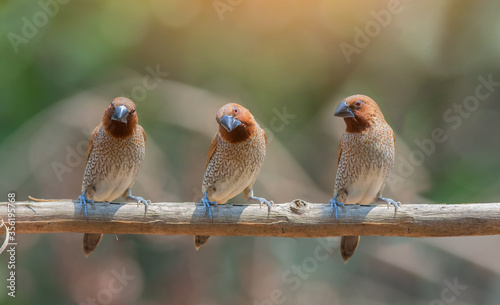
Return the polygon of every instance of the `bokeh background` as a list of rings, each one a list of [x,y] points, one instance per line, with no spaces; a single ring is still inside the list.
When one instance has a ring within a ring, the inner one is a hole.
[[[76,198],[80,191],[86,147],[91,130],[99,123],[105,106],[116,96],[128,96],[136,102],[141,123],[148,135],[147,158],[133,192],[154,201],[199,201],[206,152],[217,127],[214,119],[217,109],[228,101],[239,102],[249,108],[269,135],[270,142],[264,166],[254,192],[280,203],[297,198],[325,204],[333,192],[337,146],[345,123],[332,115],[342,98],[359,92],[375,98],[397,136],[397,159],[386,194],[405,203],[445,203],[498,202],[500,195],[499,169],[500,87],[500,5],[499,1],[313,1],[177,0],[35,1],[19,0],[0,2],[0,194],[6,202],[8,192],[15,191],[19,200],[26,200],[29,195],[41,198]],[[0,287],[0,304],[93,304],[141,304],[500,304],[500,237],[482,237],[422,239],[365,237],[350,263],[344,264],[338,252],[337,238],[330,240],[239,237],[215,237],[197,253],[190,236],[105,236],[96,252],[86,259],[81,249],[81,234],[18,235],[17,274],[17,298],[8,298],[5,282]],[[315,248],[328,242],[334,245],[326,260],[313,262]],[[430,140],[436,128],[442,129],[446,140],[440,144]],[[0,256],[0,274],[3,279],[7,274],[5,253]],[[119,281],[115,274],[125,272],[127,280]],[[309,270],[302,274],[294,273],[297,267]],[[461,289],[449,289],[456,282]],[[232,202],[245,200],[239,195]]]

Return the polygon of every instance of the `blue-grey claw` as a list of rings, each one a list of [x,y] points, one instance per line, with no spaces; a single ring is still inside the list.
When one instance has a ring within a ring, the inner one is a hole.
[[[272,212],[271,211],[272,205],[275,203],[272,201],[268,201],[267,199],[260,197],[255,197],[251,196],[253,197],[249,197],[249,200],[254,200],[259,201],[260,205],[261,208],[263,204],[266,204],[268,208],[268,213]]]
[[[388,208],[390,208],[391,205],[394,206],[395,210],[395,216],[397,213],[398,209],[401,205],[401,202],[397,201],[397,202],[392,199],[388,198],[379,197],[378,196],[377,201],[382,201],[387,203]]]
[[[214,201],[210,201],[208,197],[207,192],[205,192],[204,195],[204,197],[202,198],[200,203],[202,203],[208,213],[211,220],[213,220],[211,209],[211,206],[217,206],[217,203]]]
[[[335,219],[338,220],[338,206],[342,207],[342,208],[345,213],[345,205],[341,202],[338,201],[337,198],[338,195],[335,195],[329,202],[331,205],[332,210],[332,214],[336,215],[335,216]]]
[[[145,200],[144,198],[137,196],[128,195],[127,198],[128,199],[133,199],[137,201],[137,203],[138,207],[140,203],[144,204],[145,206],[145,213],[147,213],[148,208],[150,205],[151,201],[149,200]]]
[[[94,201],[91,199],[87,198],[86,193],[86,191],[83,191],[81,195],[78,198],[79,201],[82,207],[82,209],[80,212],[80,214],[83,210],[85,217],[86,219],[87,217],[87,203],[90,203],[93,207],[94,205]]]

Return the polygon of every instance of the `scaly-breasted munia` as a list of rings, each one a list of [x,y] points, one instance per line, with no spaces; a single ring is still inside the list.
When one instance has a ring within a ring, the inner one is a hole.
[[[127,199],[134,199],[138,203],[143,203],[147,211],[148,201],[141,197],[131,196],[131,189],[143,162],[145,154],[146,138],[144,130],[138,123],[138,118],[135,105],[129,98],[118,97],[108,106],[104,113],[101,124],[96,127],[91,135],[87,151],[87,161],[82,186],[82,194],[78,197],[85,215],[87,217],[87,203],[111,201],[121,196]],[[102,234],[95,234],[85,233],[83,240],[83,249],[87,257],[95,249],[102,238]]]
[[[370,97],[362,95],[353,95],[345,99],[337,108],[335,115],[344,118],[346,129],[342,136],[337,153],[337,170],[335,182],[335,195],[330,201],[335,216],[338,220],[337,207],[345,204],[369,204],[374,201],[382,201],[394,206],[396,211],[401,203],[388,198],[383,198],[381,194],[394,162],[395,156],[395,136],[392,129],[385,120],[383,115],[377,104]],[[345,262],[352,256],[359,242],[359,236],[342,236],[340,248],[341,254]]]
[[[265,132],[255,120],[252,114],[245,108],[235,103],[229,103],[220,108],[216,116],[216,120],[219,125],[219,130],[214,137],[209,148],[206,164],[206,169],[202,184],[202,191],[204,196],[201,202],[208,212],[210,218],[212,218],[211,205],[224,204],[230,199],[243,191],[245,199],[259,201],[261,205],[265,203],[270,211],[273,202],[260,197],[254,197],[252,187],[258,176],[265,158],[267,139]],[[194,242],[197,249],[207,241],[210,236],[195,236]]]

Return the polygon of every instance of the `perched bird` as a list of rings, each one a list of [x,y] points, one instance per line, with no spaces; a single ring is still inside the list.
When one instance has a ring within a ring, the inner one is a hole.
[[[393,204],[396,213],[400,203],[388,198],[383,198],[381,193],[394,162],[395,156],[395,136],[375,101],[364,95],[353,95],[345,99],[338,107],[334,115],[345,119],[346,129],[342,136],[337,153],[337,171],[335,181],[335,195],[330,201],[336,219],[338,219],[337,206],[344,208],[344,204],[369,204],[374,201],[386,202],[389,208]],[[359,236],[342,236],[340,248],[341,254],[345,262],[352,256],[359,242]]]
[[[132,196],[131,189],[143,162],[145,154],[146,138],[143,128],[139,124],[135,105],[129,98],[118,97],[108,106],[104,113],[101,124],[96,127],[91,135],[87,150],[87,161],[82,184],[82,193],[78,198],[86,218],[87,216],[87,203],[94,205],[94,201],[103,202],[108,202],[122,196],[126,199],[132,199],[144,204],[147,211],[150,202],[141,197]],[[95,250],[102,237],[102,234],[95,234],[85,233],[83,239],[83,249],[86,256]]]
[[[202,184],[202,191],[204,196],[201,202],[208,212],[210,218],[212,219],[211,205],[224,204],[230,199],[242,192],[247,200],[259,201],[261,206],[265,203],[270,211],[273,202],[260,197],[253,197],[253,185],[258,176],[265,158],[267,139],[265,132],[255,120],[252,114],[245,108],[235,103],[229,103],[220,108],[216,116],[216,120],[219,125],[219,129],[211,143],[206,162],[206,169]],[[207,242],[209,236],[195,236],[194,240],[196,249]]]

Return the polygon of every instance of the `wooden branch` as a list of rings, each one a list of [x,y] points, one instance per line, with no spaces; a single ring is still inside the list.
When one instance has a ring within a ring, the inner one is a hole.
[[[42,202],[19,202],[15,204],[15,230],[16,234],[29,233],[52,233],[63,232],[127,234],[202,235],[227,236],[261,236],[306,237],[313,238],[346,235],[362,235],[426,237],[462,236],[485,235],[500,235],[500,203],[468,204],[404,204],[395,216],[393,206],[389,209],[384,205],[354,205],[346,206],[346,210],[339,209],[339,221],[335,221],[329,204],[315,204],[297,200],[290,203],[276,204],[269,215],[265,206],[261,209],[258,205],[221,205],[212,208],[213,221],[210,220],[203,206],[192,203],[153,203],[145,214],[143,205],[139,206],[134,203],[96,203],[95,207],[89,206],[87,220],[81,213],[80,203],[69,200]],[[7,222],[7,203],[0,203],[0,216]]]

